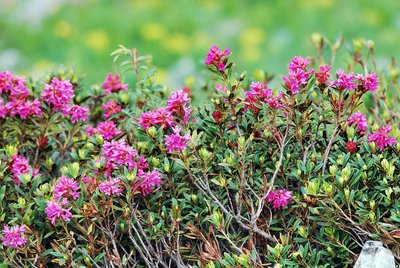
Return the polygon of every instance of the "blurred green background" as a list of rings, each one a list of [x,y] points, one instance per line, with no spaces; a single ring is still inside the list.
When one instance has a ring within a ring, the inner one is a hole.
[[[153,54],[153,64],[159,67],[158,79],[171,87],[180,87],[185,83],[185,79],[204,70],[202,63],[209,47],[214,44],[223,48],[228,47],[233,51],[232,57],[238,62],[239,71],[246,70],[253,71],[257,68],[280,74],[284,73],[289,59],[296,55],[314,55],[314,49],[310,41],[311,33],[319,32],[331,39],[336,39],[341,33],[349,43],[353,38],[362,37],[375,40],[378,64],[383,65],[388,63],[391,56],[400,59],[400,0],[386,0],[382,1],[366,0],[264,0],[242,1],[191,0],[112,0],[0,0],[0,68],[12,70],[20,74],[32,74],[41,75],[44,71],[60,65],[75,65],[79,73],[85,74],[85,84],[89,84],[102,82],[106,73],[118,70],[109,54],[120,44],[138,49],[140,54]]]

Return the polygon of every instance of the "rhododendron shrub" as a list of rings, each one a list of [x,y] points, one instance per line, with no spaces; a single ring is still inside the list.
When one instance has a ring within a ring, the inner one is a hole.
[[[168,89],[153,82],[155,71],[147,62],[148,58],[122,46],[112,54],[117,58],[127,57],[132,63],[126,72],[104,74],[105,79],[89,88],[70,70],[60,70],[36,82],[8,71],[0,72],[0,237],[0,263],[15,267],[260,267],[264,266],[291,267],[344,267],[353,265],[366,240],[379,239],[400,259],[400,167],[398,75],[400,70],[393,64],[387,73],[382,73],[374,66],[372,42],[366,42],[364,47],[357,46],[347,61],[334,63],[340,42],[330,48],[321,36],[316,57],[296,56],[287,64],[287,73],[276,77],[258,71],[254,77],[236,73],[236,67],[231,58],[232,51],[214,46],[205,55],[204,68],[212,71],[206,83],[210,97],[209,102],[196,104],[196,88]],[[133,76],[136,82],[129,84],[124,82],[126,76]]]

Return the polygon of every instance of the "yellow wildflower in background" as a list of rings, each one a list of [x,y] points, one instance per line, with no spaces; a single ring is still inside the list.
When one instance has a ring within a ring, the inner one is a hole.
[[[140,30],[140,34],[141,36],[144,40],[153,41],[161,40],[167,37],[167,30],[165,26],[162,24],[154,23],[144,24],[143,26]]]
[[[169,52],[172,53],[182,54],[187,52],[191,46],[189,38],[185,35],[181,33],[177,33],[170,35],[163,43],[164,48]]]
[[[88,32],[86,36],[85,41],[86,45],[97,52],[102,52],[104,51],[108,48],[109,44],[109,38],[106,32],[102,30],[93,30],[95,31]]]
[[[55,35],[61,38],[66,38],[70,36],[72,31],[72,27],[70,23],[66,21],[63,20],[56,23],[53,30]]]

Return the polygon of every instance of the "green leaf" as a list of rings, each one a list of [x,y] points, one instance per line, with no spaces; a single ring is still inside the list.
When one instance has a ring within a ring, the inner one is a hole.
[[[0,189],[0,204],[3,200],[5,195],[6,188],[6,185],[3,185]]]

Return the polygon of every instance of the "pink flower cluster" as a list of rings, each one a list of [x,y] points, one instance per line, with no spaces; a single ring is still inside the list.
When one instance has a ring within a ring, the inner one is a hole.
[[[190,139],[190,134],[185,134],[184,136],[180,136],[181,128],[177,126],[173,128],[173,133],[165,137],[165,142],[166,148],[169,153],[177,152],[181,152],[186,148],[188,143]]]
[[[54,226],[55,225],[57,220],[60,219],[69,222],[73,214],[69,211],[73,208],[72,207],[66,208],[64,207],[69,204],[67,199],[61,199],[63,200],[55,201],[49,201],[46,203],[46,207],[45,212],[48,218],[51,222]]]
[[[138,120],[138,124],[142,126],[143,129],[146,129],[154,125],[159,125],[164,127],[164,129],[171,127],[174,125],[175,119],[172,114],[167,108],[163,107],[162,107],[157,110],[153,111],[152,110],[145,112],[143,112]]]
[[[295,94],[299,92],[300,88],[304,87],[307,83],[311,75],[314,71],[313,69],[307,70],[308,65],[310,64],[310,60],[309,58],[305,58],[305,59],[299,56],[295,56],[290,62],[288,68],[289,73],[288,76],[284,76],[283,79],[285,86],[291,94]]]
[[[141,192],[143,196],[147,196],[149,194],[153,193],[154,189],[161,186],[161,176],[159,172],[155,169],[152,171],[147,173],[141,170],[138,172],[137,176],[138,180],[137,181],[136,180],[133,188],[135,192],[137,190]]]
[[[342,69],[338,69],[336,73],[337,78],[336,80],[332,82],[331,86],[337,86],[335,87],[339,90],[343,90],[346,89],[349,91],[357,88],[357,86],[354,82],[354,78],[355,78],[353,73],[345,74],[343,70]]]
[[[133,169],[139,166],[137,162],[136,163],[136,158],[138,158],[138,154],[137,151],[127,144],[126,144],[125,140],[120,140],[118,141],[112,140],[109,142],[104,142],[102,149],[101,154],[106,160],[114,165],[121,166],[123,165],[128,167],[128,169]],[[140,164],[144,165],[143,163]]]
[[[17,86],[25,85],[25,79],[19,77],[15,77],[12,72],[6,71],[0,73],[0,94],[2,94],[4,92],[8,93],[12,92],[13,88]]]
[[[320,67],[319,71],[315,73],[316,78],[320,86],[321,85],[325,85],[329,84],[330,73],[329,72],[331,69],[332,68],[328,65],[323,65],[325,66],[320,66]]]
[[[392,130],[391,126],[389,125],[384,126],[386,127],[382,127],[377,131],[373,133],[368,136],[368,140],[369,142],[373,142],[377,145],[380,150],[384,150],[385,148],[396,144],[397,142],[396,138],[394,137],[389,137],[389,135]]]
[[[87,106],[72,105],[70,106],[66,106],[62,108],[62,114],[65,116],[71,116],[71,122],[74,123],[78,122],[79,121],[85,121],[88,117],[88,113],[89,107]]]
[[[357,112],[349,117],[347,121],[347,125],[349,126],[353,124],[355,124],[358,130],[361,134],[364,134],[366,132],[368,124],[367,118],[366,117],[362,112],[358,111]]]
[[[364,76],[360,74],[359,74],[355,77],[359,84],[358,87],[360,87],[365,90],[372,91],[370,92],[374,92],[376,91],[378,87],[379,81],[377,74],[372,72],[373,73],[368,74]]]
[[[156,169],[150,172],[144,171],[149,168],[149,166],[146,160],[143,156],[139,156],[136,150],[129,146],[124,140],[116,141],[112,140],[111,142],[104,142],[101,154],[106,160],[107,170],[106,174],[110,177],[112,170],[121,166],[126,166],[128,170],[137,169],[137,179],[134,183],[133,190],[140,190],[143,196],[147,195],[153,192],[155,186],[159,187],[161,184],[161,178]],[[106,181],[99,184],[99,191],[107,195],[121,195],[124,189],[119,178],[113,179],[111,178]]]
[[[168,127],[174,127],[176,120],[175,116],[179,119],[185,124],[189,123],[189,119],[192,109],[190,105],[190,99],[187,93],[183,90],[178,90],[172,93],[171,93],[166,103],[168,107],[162,107],[157,110],[153,111],[149,111],[142,113],[138,120],[138,124],[142,126],[143,129],[146,129],[154,125],[159,125],[164,127],[165,130]]]
[[[74,179],[68,178],[64,176],[61,176],[58,181],[54,187],[54,191],[53,193],[55,201],[59,201],[61,198],[70,199],[76,200],[79,196],[79,189],[80,189],[78,184]]]
[[[21,226],[16,225],[13,227],[9,228],[8,226],[4,226],[2,233],[3,233],[3,237],[1,239],[3,245],[7,247],[16,249],[22,247],[26,244],[27,240],[25,236],[26,229],[25,226],[21,225]]]
[[[178,90],[176,91],[171,93],[169,96],[168,100],[166,101],[167,107],[166,109],[171,113],[174,114],[180,118],[183,119],[183,122],[188,123],[190,114],[191,114],[192,109],[190,105],[190,99],[187,93],[183,90]]]
[[[85,131],[86,135],[91,136],[97,133],[99,133],[106,140],[111,140],[116,136],[117,136],[123,133],[119,130],[116,125],[113,121],[103,121],[105,122],[100,122],[98,123],[96,128],[90,127],[92,126],[87,127]]]
[[[63,176],[61,176],[55,185],[53,193],[54,201],[47,201],[46,206],[45,212],[48,218],[53,225],[59,219],[66,221],[70,221],[72,214],[70,211],[73,207],[65,208],[68,204],[71,199],[75,200],[78,199],[80,193],[79,192],[80,189],[78,183],[73,179]]]
[[[266,198],[266,201],[272,203],[272,208],[275,209],[283,208],[287,206],[289,202],[289,201],[293,199],[291,190],[290,192],[284,189],[280,190],[276,190],[270,191],[270,192]]]
[[[41,96],[44,102],[51,106],[55,111],[62,111],[63,116],[71,116],[71,122],[75,123],[79,121],[85,121],[88,117],[89,106],[69,105],[72,100],[74,96],[74,90],[73,86],[69,80],[58,79],[57,77],[53,77],[49,85],[47,83],[42,91]]]
[[[125,91],[128,89],[128,85],[126,84],[122,84],[120,81],[120,76],[117,72],[113,77],[112,73],[108,73],[104,82],[103,81],[102,87],[104,90],[106,94],[110,94],[114,92]]]
[[[257,81],[258,82],[252,82],[250,85],[250,89],[249,91],[245,91],[245,101],[246,107],[251,109],[255,112],[259,112],[259,108],[255,105],[257,104],[261,101],[262,101],[272,95],[272,90],[268,88],[266,88],[266,82],[262,83]]]
[[[224,71],[226,67],[223,59],[231,53],[229,49],[224,49],[226,50],[222,51],[215,45],[211,47],[207,54],[205,61],[205,65],[214,65],[218,70],[223,71]]]
[[[121,195],[124,189],[123,186],[120,185],[121,181],[119,178],[114,178],[116,179],[110,179],[105,182],[100,183],[98,189],[99,187],[99,191],[109,196],[114,195]]]
[[[108,118],[115,114],[117,114],[121,112],[121,106],[119,105],[118,104],[116,100],[112,101],[108,101],[104,106],[103,104],[102,108],[104,111],[104,118]]]
[[[42,116],[41,104],[38,99],[28,100],[30,93],[26,85],[26,81],[24,78],[15,76],[10,71],[0,72],[0,118],[4,118],[7,116],[14,117],[15,115],[19,115],[21,119],[25,119],[31,116]],[[7,103],[2,97],[2,94],[7,99]]]
[[[123,140],[118,141],[112,140],[112,141],[104,143],[100,155],[106,159],[107,171],[106,173],[110,178],[112,170],[124,165],[128,170],[137,169],[137,178],[134,183],[133,190],[139,190],[144,196],[153,192],[154,188],[161,186],[161,177],[155,168],[152,172],[146,172],[149,166],[145,158],[138,155],[137,151],[130,146]],[[104,182],[100,183],[99,190],[107,195],[111,195],[115,194],[118,195],[122,194],[124,187],[122,186],[119,178],[111,179],[111,178]]]
[[[61,80],[56,77],[53,77],[50,84],[46,84],[43,90],[42,89],[41,97],[45,103],[52,106],[56,110],[60,110],[66,106],[71,102],[74,95],[74,90],[72,85],[69,80]]]
[[[117,127],[115,123],[111,121],[104,121],[106,122],[102,122],[98,123],[96,130],[102,135],[105,140],[110,140],[114,138],[116,136],[121,134],[122,133]]]
[[[259,108],[257,107],[257,103],[261,101],[268,103],[270,108],[273,109],[279,109],[283,107],[283,105],[280,100],[283,96],[282,93],[278,93],[277,97],[273,96],[272,91],[272,90],[266,87],[266,82],[262,83],[257,81],[258,82],[252,82],[250,85],[250,90],[245,92],[245,96],[246,96],[245,102],[246,108],[250,108],[253,112],[257,113],[259,112]]]
[[[21,182],[19,178],[20,175],[24,174],[28,174],[30,173],[32,177],[35,177],[39,175],[39,171],[36,169],[31,168],[28,161],[25,157],[18,155],[14,156],[11,156],[11,161],[10,170],[13,175],[13,179],[15,184],[20,187]]]
[[[318,82],[319,86],[327,86],[334,87],[339,90],[348,90],[348,91],[356,89],[364,90],[374,92],[378,87],[378,78],[375,72],[370,73],[366,75],[357,74],[356,77],[353,72],[346,74],[342,69],[338,69],[336,73],[336,80],[330,82],[330,74],[331,66],[327,65],[320,66],[319,71],[315,72],[315,76]],[[287,89],[293,94],[297,93],[301,87],[305,86],[312,73],[314,72],[313,69],[307,70],[310,60],[307,58],[305,59],[301,57],[294,57],[290,62],[288,67],[289,75],[283,77],[283,80]]]
[[[353,73],[345,74],[342,69],[338,69],[336,73],[337,79],[329,84],[331,86],[335,86],[339,90],[343,90],[345,89],[349,91],[355,89],[369,91],[374,92],[377,90],[379,81],[377,74],[372,72],[366,75],[358,74],[355,76]]]
[[[26,85],[26,80],[23,78],[14,76],[11,72],[6,71],[0,73],[0,95],[4,92],[7,102],[0,96],[0,118],[4,118],[8,116],[12,117],[18,114],[23,120],[33,115],[42,116],[41,103],[38,99],[31,99],[29,90]],[[88,116],[88,106],[83,106],[83,107],[76,105],[68,106],[72,100],[74,95],[74,91],[73,86],[69,80],[63,80],[53,76],[51,82],[45,85],[41,93],[41,97],[43,102],[51,106],[56,111],[62,111],[64,116],[71,116],[72,123],[86,120]]]

